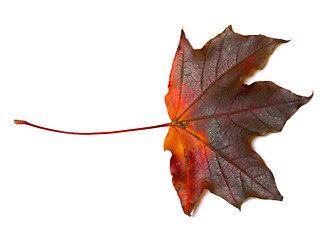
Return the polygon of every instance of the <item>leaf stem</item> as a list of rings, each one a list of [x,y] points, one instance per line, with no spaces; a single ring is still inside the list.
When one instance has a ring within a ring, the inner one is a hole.
[[[111,134],[136,131],[143,130],[145,130],[157,128],[166,127],[171,125],[171,123],[167,123],[158,125],[151,126],[138,128],[129,129],[112,131],[104,132],[74,132],[58,130],[44,127],[33,124],[23,120],[14,120],[14,123],[20,125],[26,125],[37,128],[49,131],[53,131],[54,132],[67,134],[80,135],[94,135]]]

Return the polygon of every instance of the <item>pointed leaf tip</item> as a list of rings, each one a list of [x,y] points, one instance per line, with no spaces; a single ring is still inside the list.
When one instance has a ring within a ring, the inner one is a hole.
[[[186,37],[184,30],[185,29],[181,29],[181,32],[180,39],[185,39]]]
[[[232,25],[229,25],[226,29],[233,31],[233,29]]]

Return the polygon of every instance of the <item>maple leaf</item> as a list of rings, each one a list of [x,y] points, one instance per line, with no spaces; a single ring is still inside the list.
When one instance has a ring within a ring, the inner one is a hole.
[[[180,41],[171,70],[169,85],[169,91],[165,98],[167,109],[172,122],[168,123],[145,127],[105,132],[76,132],[57,130],[36,125],[23,120],[14,120],[15,124],[26,125],[41,129],[60,133],[82,135],[110,134],[144,130],[163,127],[170,127],[164,142],[164,149],[172,152],[171,162],[170,166],[173,184],[179,196],[185,214],[190,215],[203,190],[207,189],[239,208],[248,197],[282,200],[282,196],[277,189],[273,175],[264,163],[262,159],[251,147],[250,139],[254,136],[281,131],[285,123],[299,108],[310,100],[312,96],[308,97],[302,97],[282,88],[271,82],[256,82],[250,85],[242,84],[241,79],[255,69],[262,69],[268,57],[278,45],[288,41],[270,38],[261,35],[243,36],[233,32],[230,25],[225,31],[209,41],[202,49],[198,50],[193,49],[182,30]]]
[[[192,48],[183,31],[180,40],[171,71],[169,85],[169,91],[165,98],[168,112],[172,122],[164,142],[164,149],[172,152],[170,167],[174,186],[180,199],[185,214],[190,215],[203,190],[207,189],[211,192],[223,198],[235,207],[240,208],[242,203],[249,197],[280,200],[283,198],[278,190],[272,173],[265,164],[262,159],[252,148],[250,142],[251,137],[281,131],[285,123],[299,108],[310,100],[312,96],[308,97],[302,97],[282,88],[271,82],[255,82],[250,85],[242,84],[241,79],[255,69],[262,69],[266,62],[268,57],[278,45],[288,41],[270,38],[260,35],[244,36],[233,32],[230,25],[225,31],[209,41],[202,49],[198,50]]]

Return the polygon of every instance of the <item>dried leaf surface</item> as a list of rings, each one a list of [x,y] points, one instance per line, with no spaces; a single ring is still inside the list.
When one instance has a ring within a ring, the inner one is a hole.
[[[272,82],[256,82],[250,85],[243,84],[240,79],[257,69],[262,69],[266,62],[268,57],[278,45],[288,41],[270,38],[262,35],[243,36],[234,32],[230,26],[225,31],[209,41],[201,50],[193,49],[182,30],[180,41],[173,64],[169,84],[169,91],[165,98],[168,111],[172,123],[164,143],[164,149],[172,151],[171,164],[171,173],[173,177],[173,184],[179,196],[185,214],[190,215],[204,188],[223,198],[239,209],[246,198],[253,197],[268,199],[283,200],[278,190],[272,173],[267,167],[262,159],[251,147],[250,138],[257,135],[264,135],[268,133],[281,131],[287,120],[303,105],[309,101],[312,97],[302,97],[278,86]]]

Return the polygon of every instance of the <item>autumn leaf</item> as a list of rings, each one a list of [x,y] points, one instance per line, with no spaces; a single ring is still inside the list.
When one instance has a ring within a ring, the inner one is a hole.
[[[190,215],[204,188],[223,198],[235,207],[240,208],[242,203],[249,197],[280,200],[283,198],[278,190],[272,173],[264,163],[262,159],[252,148],[250,142],[251,137],[281,131],[286,121],[303,105],[312,98],[299,96],[270,82],[256,82],[250,85],[242,84],[241,79],[256,69],[262,69],[266,62],[268,57],[278,45],[288,41],[270,38],[261,35],[243,36],[234,32],[230,25],[225,31],[209,41],[202,49],[198,50],[192,48],[183,31],[170,74],[169,91],[165,98],[169,116],[172,122],[164,143],[164,149],[172,152],[170,165],[173,183],[181,202],[185,214]]]
[[[178,194],[185,214],[190,215],[204,188],[219,196],[238,208],[249,197],[268,199],[282,200],[282,196],[277,189],[273,175],[264,163],[262,159],[251,147],[250,140],[254,136],[281,131],[285,123],[299,108],[310,100],[312,96],[308,97],[302,97],[282,88],[271,82],[256,82],[248,86],[240,80],[254,70],[263,68],[268,57],[278,45],[288,41],[270,38],[261,35],[243,36],[233,32],[232,28],[228,27],[225,31],[211,40],[200,50],[193,49],[182,30],[180,41],[171,70],[169,85],[169,91],[165,98],[167,109],[172,122],[153,126],[105,132],[76,132],[57,130],[36,125],[23,120],[13,120],[17,124],[26,125],[41,129],[60,133],[82,135],[110,134],[144,130],[163,127],[170,127],[164,142],[164,149],[172,152],[171,162],[170,166],[173,184]]]

